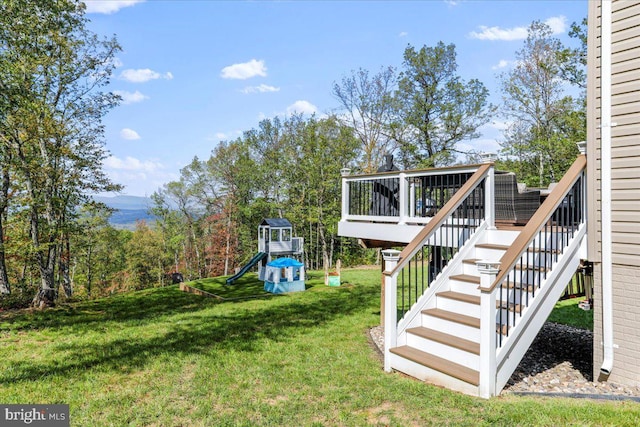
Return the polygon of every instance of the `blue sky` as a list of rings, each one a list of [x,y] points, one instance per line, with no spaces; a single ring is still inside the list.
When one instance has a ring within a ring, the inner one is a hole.
[[[546,21],[564,43],[576,45],[567,35],[571,22],[580,22],[587,14],[587,0],[488,1],[268,1],[161,0],[86,0],[90,29],[101,35],[115,35],[124,49],[117,57],[117,66],[109,89],[122,95],[124,102],[105,117],[107,147],[111,154],[103,166],[114,181],[126,185],[123,194],[149,196],[165,183],[179,178],[179,171],[196,156],[205,160],[220,140],[233,140],[247,130],[257,127],[260,120],[299,112],[322,115],[336,110],[338,103],[331,93],[332,85],[353,70],[364,68],[374,73],[386,66],[401,67],[403,50],[409,43],[417,48],[434,45],[439,41],[456,44],[458,72],[464,79],[478,78],[488,87],[493,103],[500,103],[497,75],[509,69],[526,36],[526,27],[534,20]],[[504,124],[497,116],[492,123],[483,127],[481,139],[464,143],[485,151],[496,151]]]

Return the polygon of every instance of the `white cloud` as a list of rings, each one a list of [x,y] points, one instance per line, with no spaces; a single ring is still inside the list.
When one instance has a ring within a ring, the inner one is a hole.
[[[286,110],[287,114],[294,114],[298,113],[307,114],[311,115],[317,112],[317,107],[309,102],[304,100],[299,100],[290,105]]]
[[[457,0],[444,0],[446,4],[453,7],[458,5],[460,2]]]
[[[527,27],[517,27],[509,29],[504,29],[494,26],[495,27],[480,26],[481,33],[473,31],[469,34],[471,38],[483,40],[503,40],[508,41],[526,39],[527,35]]]
[[[169,72],[162,74],[147,68],[148,69],[131,69],[123,70],[120,75],[120,78],[125,80],[129,82],[138,83],[143,83],[152,80],[163,78],[169,80],[173,79],[173,74]]]
[[[124,185],[124,194],[144,196],[148,196],[168,182],[178,180],[180,177],[178,173],[168,170],[161,162],[156,159],[151,159],[143,160],[128,156],[121,158],[114,156],[110,156],[103,161],[104,168],[112,181]]]
[[[223,68],[221,71],[221,77],[227,79],[238,79],[243,80],[258,76],[267,77],[267,69],[263,60],[251,59],[249,62],[234,64]]]
[[[238,137],[242,135],[244,131],[236,130],[235,131],[223,132],[215,132],[217,133],[207,135],[205,138],[206,141],[218,142],[221,141],[229,141]]]
[[[120,131],[120,135],[122,139],[129,140],[137,140],[141,139],[140,135],[134,130],[127,128],[125,128]]]
[[[258,86],[250,86],[246,87],[241,91],[246,94],[253,93],[279,92],[280,88],[264,84],[262,84]]]
[[[504,60],[500,60],[497,65],[492,66],[492,70],[496,70],[508,67],[509,66],[514,62],[512,61]]]
[[[497,130],[502,131],[507,129],[512,123],[511,121],[494,120],[484,125],[480,128],[481,132],[484,128],[484,130]]]
[[[152,173],[164,169],[164,167],[160,162],[149,160],[142,161],[134,157],[128,156],[123,159],[114,156],[110,156],[104,160],[103,164],[107,168],[115,170],[119,170]]]
[[[505,41],[520,40],[526,39],[527,35],[527,27],[523,26],[504,29],[496,26],[492,27],[483,26],[479,26],[480,32],[473,31],[468,35],[472,38],[483,40],[501,40]],[[566,32],[566,17],[562,16],[548,18],[545,22],[551,29],[554,35],[560,34]]]
[[[94,13],[111,14],[116,12],[123,8],[127,7],[132,6],[138,3],[144,2],[146,0],[84,0],[86,7],[86,13]]]
[[[404,32],[400,32],[399,35],[399,37],[404,37],[408,36],[408,32],[402,31]]]
[[[117,90],[112,92],[117,95],[119,95],[122,99],[122,104],[126,105],[141,102],[145,100],[150,98],[149,97],[136,90],[135,92],[131,92],[125,91]]]
[[[111,64],[116,68],[118,68],[122,66],[123,64],[123,62],[117,57],[113,57],[111,60]]]
[[[565,16],[554,17],[548,18],[545,22],[551,29],[553,34],[561,34],[565,32],[567,27],[567,20]]]
[[[471,141],[467,140],[459,142],[456,146],[458,150],[466,152],[493,153],[498,153],[501,147],[498,141],[494,139],[484,138],[486,139],[477,139]]]

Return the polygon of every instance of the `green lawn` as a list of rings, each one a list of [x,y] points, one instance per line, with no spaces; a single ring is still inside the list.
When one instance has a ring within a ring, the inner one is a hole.
[[[552,312],[548,319],[548,321],[572,326],[583,329],[587,329],[593,331],[593,310],[586,311],[579,308],[578,303],[586,298],[584,297],[579,297],[570,299],[559,301]]]
[[[221,287],[216,281],[204,281],[196,285],[223,293],[225,298],[244,298],[225,301],[180,292],[176,286],[138,292],[42,312],[0,313],[0,403],[69,403],[73,426],[117,426],[320,425],[382,425],[405,426],[440,425],[640,425],[640,403],[505,396],[487,401],[451,392],[401,375],[383,373],[379,356],[369,342],[367,329],[379,322],[379,270],[343,270],[342,281],[349,284],[338,288],[322,286],[322,273],[312,272],[308,291],[278,296],[265,296],[256,280],[236,284],[247,289]]]

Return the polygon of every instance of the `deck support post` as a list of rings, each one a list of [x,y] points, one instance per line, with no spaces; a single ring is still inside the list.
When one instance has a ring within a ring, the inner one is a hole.
[[[495,229],[495,167],[491,167],[488,172],[485,182],[485,220],[489,229]],[[483,163],[489,163],[494,164],[498,157],[493,153],[485,153],[481,155]]]
[[[390,353],[390,349],[397,346],[397,273],[390,275],[389,274],[396,266],[399,260],[400,251],[392,249],[382,251],[385,266],[384,273],[385,298],[384,303],[385,318],[384,323],[384,370],[391,373]]]
[[[349,189],[349,184],[347,179],[350,174],[351,170],[348,168],[342,168],[340,172],[342,179],[341,178],[342,184],[342,204],[341,221],[346,221],[349,214],[349,202],[350,198]]]
[[[398,208],[399,221],[398,225],[406,224],[408,219],[408,210],[409,202],[408,204],[409,196],[409,188],[407,179],[406,174],[401,172],[399,175],[399,192],[398,201],[399,205]]]
[[[500,262],[490,261],[476,261],[481,281],[480,285],[481,295],[480,338],[480,360],[479,383],[479,396],[483,398],[488,398],[496,394],[497,365],[496,354],[496,293],[492,290],[486,291],[486,289],[490,289],[499,271]]]

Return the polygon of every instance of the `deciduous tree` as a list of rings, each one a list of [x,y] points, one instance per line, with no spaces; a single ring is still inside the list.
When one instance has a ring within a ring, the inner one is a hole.
[[[34,300],[34,305],[49,304],[56,298],[55,271],[68,214],[94,191],[110,191],[119,187],[112,184],[102,169],[102,161],[106,156],[102,135],[101,118],[118,102],[115,95],[100,91],[107,83],[113,67],[113,59],[119,47],[115,39],[101,40],[87,29],[83,3],[70,0],[7,0],[0,3],[0,85],[3,95],[0,133],[4,149],[11,154],[0,156],[2,161],[12,159],[10,163],[2,165],[13,170],[24,196],[22,200],[29,213],[29,231],[34,255],[41,277],[40,289]]]
[[[493,108],[487,101],[489,92],[478,79],[464,80],[457,74],[455,45],[439,42],[435,47],[424,46],[418,50],[409,45],[404,52],[403,69],[400,76],[397,94],[400,111],[399,122],[394,126],[403,131],[395,133],[401,144],[401,158],[406,167],[426,167],[443,166],[455,162],[456,154],[463,152],[457,146],[458,142],[479,137],[478,129],[489,120]]]

